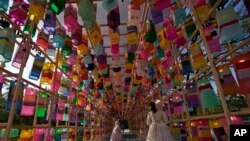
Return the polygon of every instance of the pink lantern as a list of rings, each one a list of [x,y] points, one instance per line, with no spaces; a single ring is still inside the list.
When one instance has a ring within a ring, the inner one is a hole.
[[[58,91],[59,90],[61,85],[61,81],[62,73],[58,71],[53,74],[57,75],[54,77],[54,80],[51,84],[51,89],[53,90],[54,88],[54,91]]]
[[[116,54],[118,53],[119,55],[119,44],[112,44],[111,47],[111,53]]]
[[[76,29],[73,29],[72,31],[71,40],[73,45],[77,46],[81,44],[82,42],[82,28],[80,27]]]
[[[17,51],[13,60],[12,65],[14,67],[19,69],[21,66],[22,60],[24,56],[24,52],[22,46],[20,46]],[[24,61],[25,62],[27,62],[28,58],[28,56],[27,56]]]
[[[65,28],[68,32],[72,32],[74,30],[78,27],[77,14],[77,10],[74,6],[73,8],[73,5],[69,4],[65,9],[64,12],[65,10],[64,15],[64,22]]]
[[[35,129],[34,130],[34,135],[33,140],[36,141],[40,141],[40,139],[45,137],[46,131],[46,129],[42,128],[37,128]]]
[[[27,4],[23,1],[18,0],[14,0],[13,6],[11,7],[10,8],[8,17],[9,15],[10,19],[10,20],[20,26],[23,26],[25,22],[25,21],[27,18],[27,16],[29,5]]]

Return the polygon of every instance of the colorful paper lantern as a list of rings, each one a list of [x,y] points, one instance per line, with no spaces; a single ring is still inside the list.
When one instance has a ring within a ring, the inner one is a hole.
[[[40,76],[43,66],[45,59],[45,58],[38,55],[36,55],[35,60],[33,64],[33,66],[29,75],[29,78],[34,80],[38,80]]]
[[[58,48],[62,48],[62,47],[64,43],[65,30],[62,28],[57,28],[55,32],[55,35],[53,37],[53,43],[52,43],[54,47]]]
[[[9,13],[8,17],[9,15],[10,20],[14,23],[15,23],[20,26],[23,26],[27,17],[27,16],[29,5],[22,1],[16,1],[14,0],[13,6],[11,7],[10,8]]]
[[[57,21],[56,15],[49,10],[48,9],[45,15],[44,24],[43,29],[45,30],[43,30],[46,34],[51,35],[53,35],[55,31],[56,25],[56,19]]]
[[[77,14],[77,10],[74,6],[73,8],[73,5],[70,4],[65,8],[64,13],[64,22],[65,28],[68,32],[72,32],[72,31],[77,29],[78,27]]]
[[[37,41],[37,45],[43,50],[46,51],[48,47],[49,42],[48,44],[48,42],[49,36],[43,32],[40,32],[38,35]]]
[[[72,44],[69,38],[67,38],[64,40],[64,44],[61,51],[62,51],[62,55],[66,58],[67,58],[71,55],[72,51]]]
[[[234,12],[234,8],[232,6],[228,6],[228,7],[224,9],[219,11],[217,15],[218,27],[219,25],[220,33],[220,38],[222,43],[228,42],[229,41],[238,39],[243,38],[243,32],[241,27],[240,27],[236,13]],[[231,32],[233,30],[236,32]]]
[[[49,7],[53,13],[54,12],[56,14],[57,14],[61,13],[64,9],[66,4],[66,0],[50,0],[49,5]]]
[[[36,24],[41,20],[43,19],[45,12],[45,5],[44,5],[41,3],[35,2],[33,2],[30,4],[28,16],[30,21],[31,21],[35,24]]]
[[[118,1],[116,0],[104,0],[102,3],[103,8],[107,11],[109,12],[115,9],[118,5]]]
[[[16,35],[15,31],[9,28],[4,28],[0,29],[0,55],[2,59],[0,59],[0,62],[7,62],[11,61],[14,49],[15,39],[16,41]]]
[[[1,0],[0,3],[0,11],[2,11],[7,12],[9,5],[9,0]]]
[[[78,12],[80,16],[81,16],[85,27],[91,30],[95,28],[96,26],[96,8],[94,4],[88,0],[82,0],[77,3],[78,8]]]
[[[115,29],[120,25],[120,16],[119,7],[118,7],[114,9],[109,12],[107,18],[107,24],[110,28]]]

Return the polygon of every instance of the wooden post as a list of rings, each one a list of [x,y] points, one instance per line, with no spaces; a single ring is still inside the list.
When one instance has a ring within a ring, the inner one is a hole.
[[[27,43],[26,41],[24,52],[25,50],[24,56],[23,56],[21,65],[19,73],[17,79],[17,81],[15,86],[15,90],[14,90],[12,102],[9,114],[7,126],[5,135],[4,140],[7,141],[9,140],[10,133],[12,125],[15,112],[16,103],[18,95],[19,95],[18,92],[21,82],[22,83],[21,79],[22,81],[23,70],[24,72],[24,67],[26,63],[25,57],[26,58],[27,58],[29,54],[30,50],[30,48],[28,48],[28,47],[30,43],[31,38],[31,34],[29,34],[27,39]],[[29,28],[29,33],[32,33],[34,27],[34,23],[32,22],[31,21],[30,30]]]
[[[227,106],[227,104],[225,100],[222,87],[219,79],[219,75],[217,70],[214,64],[214,61],[212,57],[212,53],[210,51],[209,46],[207,41],[201,24],[197,15],[196,11],[194,7],[192,7],[192,11],[193,15],[196,20],[195,20],[197,27],[199,30],[201,38],[204,44],[205,48],[208,58],[212,72],[215,82],[217,87],[220,100],[221,101],[224,112],[224,114],[226,118],[227,122],[228,130],[229,132],[229,126],[231,122],[230,117],[230,112]]]
[[[180,75],[181,75],[179,64],[178,60],[177,56],[178,57],[175,49],[172,43],[171,45],[172,53],[174,57],[176,65],[177,65],[177,70],[178,72],[181,85],[181,89],[183,97],[185,109],[187,118],[187,124],[189,125],[187,125],[189,133],[189,134],[192,140],[191,126],[190,123],[190,116],[188,106],[187,99],[184,89],[184,84],[182,79]]]

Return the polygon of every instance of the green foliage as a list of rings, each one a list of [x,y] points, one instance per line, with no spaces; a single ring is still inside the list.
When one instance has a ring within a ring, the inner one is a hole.
[[[235,97],[231,97],[227,102],[230,110],[233,111],[238,111],[242,108],[247,108],[247,106],[248,108],[247,103],[244,96],[233,96]]]
[[[23,117],[16,113],[14,115],[13,121],[13,125],[33,125],[33,117]],[[6,101],[0,93],[0,116],[1,114],[0,119],[0,123],[7,123],[8,121],[9,112],[5,110]]]

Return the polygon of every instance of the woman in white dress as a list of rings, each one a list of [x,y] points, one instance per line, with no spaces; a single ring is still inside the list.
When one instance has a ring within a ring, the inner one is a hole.
[[[149,129],[147,137],[147,141],[174,141],[169,129],[168,129],[166,125],[167,121],[167,119],[165,114],[162,110],[159,99],[158,101],[150,103],[151,111],[148,113],[147,118],[147,124],[149,127]]]
[[[122,139],[122,132],[119,121],[116,121],[115,124],[115,126],[112,132],[111,138],[110,141],[121,141]]]

